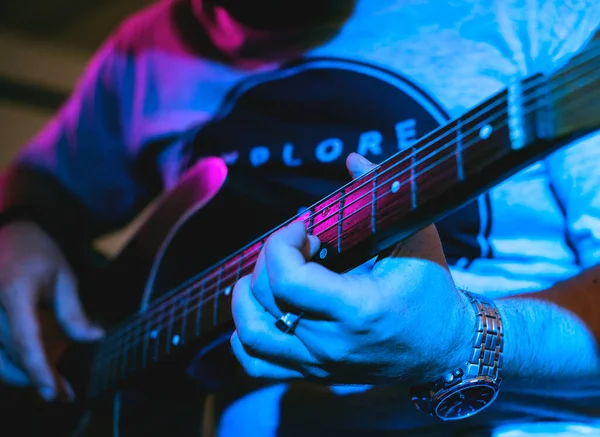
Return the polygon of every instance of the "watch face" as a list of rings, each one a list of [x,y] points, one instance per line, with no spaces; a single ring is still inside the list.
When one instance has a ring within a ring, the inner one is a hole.
[[[468,417],[477,413],[489,405],[495,398],[497,394],[497,390],[493,385],[484,383],[478,384],[470,384],[451,393],[440,401],[436,409],[436,415],[443,420],[452,420],[461,419]]]

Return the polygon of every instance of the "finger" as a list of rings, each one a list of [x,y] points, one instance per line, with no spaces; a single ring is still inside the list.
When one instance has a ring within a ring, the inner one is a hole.
[[[310,260],[318,253],[321,246],[321,243],[319,239],[316,235],[308,235],[304,245],[301,249],[301,251],[306,261]]]
[[[250,286],[255,297],[265,310],[274,316],[279,317],[280,314],[287,310],[280,307],[281,302],[276,301],[270,286],[268,272],[266,267],[265,250],[263,249],[259,254],[251,278]],[[313,235],[309,235],[300,251],[305,260],[311,259],[319,250],[320,244],[319,238]]]
[[[265,246],[265,258],[268,277],[268,283],[275,297],[287,305],[297,309],[327,318],[336,318],[342,306],[352,304],[352,289],[356,287],[343,275],[337,274],[316,263],[307,262],[301,250],[306,244],[307,235],[306,230],[302,224],[294,223],[275,233],[267,242]]]
[[[253,378],[263,379],[280,380],[301,379],[304,377],[302,373],[296,370],[291,369],[281,365],[272,363],[257,357],[251,356],[245,349],[240,340],[236,330],[231,337],[230,341],[233,353],[236,358],[246,373]]]
[[[255,298],[265,310],[266,310],[272,315],[276,317],[283,311],[277,304],[277,303],[270,287],[267,269],[266,266],[265,252],[264,247],[259,254],[252,275],[241,278],[236,284],[234,288],[233,296],[235,296],[237,289],[243,287],[249,287]]]
[[[12,362],[6,351],[0,349],[0,381],[12,386],[26,387],[31,385],[30,379],[26,373],[22,371],[19,367]],[[72,401],[74,398],[74,392],[70,384],[63,377],[56,375],[59,386],[59,391],[62,401]]]
[[[56,379],[58,382],[58,384],[60,400],[66,402],[72,402],[75,398],[75,394],[73,389],[71,385],[65,378],[58,374],[56,374]]]
[[[378,166],[372,163],[368,160],[362,156],[357,153],[351,153],[346,160],[346,165],[348,170],[353,178],[357,178]]]
[[[11,385],[24,387],[31,385],[28,375],[24,372],[16,365],[11,361],[8,355],[5,350],[0,350],[0,380],[5,383]]]
[[[55,297],[54,301],[55,305],[56,318],[67,336],[77,341],[91,341],[99,339],[103,336],[103,330],[88,320],[78,295],[76,280],[72,274],[68,272],[61,272],[57,277],[55,285]]]
[[[34,386],[38,388],[42,397],[47,400],[55,399],[57,389],[53,371],[48,361],[43,347],[37,318],[35,296],[36,292],[34,283],[22,282],[9,290],[5,290],[6,297],[3,301],[6,311],[6,315],[10,331],[13,347],[20,362]]]
[[[263,308],[251,291],[248,280],[240,280],[234,288],[232,299],[232,313],[238,337],[245,348],[253,353],[253,355],[280,364],[294,363],[291,367],[311,365],[317,363],[299,337],[281,332],[275,325],[277,319]]]

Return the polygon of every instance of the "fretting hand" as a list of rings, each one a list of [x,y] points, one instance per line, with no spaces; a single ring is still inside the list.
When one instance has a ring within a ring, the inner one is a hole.
[[[236,329],[231,339],[233,352],[247,373],[253,377],[283,380],[306,378],[330,383],[365,384],[429,381],[463,364],[468,355],[475,324],[474,315],[464,295],[456,289],[448,269],[436,229],[430,226],[406,239],[387,257],[344,274],[335,273],[310,260],[320,247],[316,236],[308,236],[303,223],[294,223],[272,234],[259,256],[253,274],[242,278],[234,287],[232,309]],[[281,332],[274,323],[287,311],[303,315],[294,328],[293,334]],[[353,153],[346,162],[350,172],[355,177],[369,170],[374,165]]]

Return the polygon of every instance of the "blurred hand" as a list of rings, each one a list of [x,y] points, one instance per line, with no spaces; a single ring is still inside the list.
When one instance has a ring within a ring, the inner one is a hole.
[[[33,386],[45,400],[71,400],[74,395],[67,381],[57,373],[55,365],[66,348],[68,339],[79,341],[93,341],[103,336],[103,331],[88,320],[78,296],[76,279],[56,243],[36,224],[26,221],[16,221],[0,228],[0,381],[10,385]]]

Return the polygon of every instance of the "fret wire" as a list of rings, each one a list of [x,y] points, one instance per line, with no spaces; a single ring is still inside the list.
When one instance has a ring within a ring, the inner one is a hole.
[[[193,289],[191,287],[185,294],[183,312],[183,320],[181,326],[181,332],[179,333],[182,343],[187,344],[188,339],[187,338],[187,322],[189,307],[189,303],[192,293]]]
[[[239,256],[238,262],[238,266],[236,272],[236,277],[235,282],[236,284],[239,280],[241,276],[242,267],[244,258],[244,253],[242,252]]]
[[[176,302],[170,305],[169,312],[169,317],[166,324],[166,333],[165,338],[166,343],[164,346],[165,353],[169,353],[171,349],[173,335],[173,329],[175,309],[177,304]]]
[[[372,196],[371,201],[371,231],[373,235],[376,234],[377,227],[376,224],[376,199],[377,201],[376,192],[377,182],[379,175],[379,170],[376,169],[372,179],[373,187],[371,191]]]
[[[136,356],[135,363],[135,372],[140,368],[144,369],[145,365],[143,359],[143,350],[145,342],[145,339],[143,331],[143,325],[139,324],[138,323],[135,338],[137,342],[135,356]]]
[[[338,214],[337,235],[338,233],[337,242],[337,250],[340,254],[342,250],[342,233],[344,205],[345,197],[345,190],[340,191],[339,208]]]
[[[202,329],[201,330],[202,316],[202,305],[199,305],[197,310],[196,317],[196,337],[199,337],[201,333]],[[206,291],[206,286],[207,278],[203,279],[201,283],[201,287],[199,295],[199,299],[201,303],[202,302],[204,295]]]
[[[152,361],[154,362],[158,361],[158,354],[160,346],[160,342],[161,328],[162,330],[161,323],[162,319],[158,319],[157,324],[152,327],[153,328],[150,332],[151,337],[150,337],[153,341]]]
[[[416,174],[417,158],[418,149],[416,149],[414,145],[411,145],[411,151],[412,149],[411,156],[410,176],[411,204],[413,209],[416,209],[417,205],[417,178]]]
[[[136,352],[138,341],[136,337],[138,331],[138,327],[134,327],[130,332],[131,343],[129,347],[128,353],[129,357],[126,365],[124,370],[125,376],[132,372],[136,370]]]
[[[142,331],[144,331],[142,336],[143,340],[143,347],[142,358],[143,368],[145,369],[147,365],[148,361],[148,354],[150,345],[149,344],[149,331],[147,328]],[[147,327],[151,324],[150,319],[145,322],[146,327]]]
[[[457,136],[456,145],[456,156],[459,182],[462,182],[464,179],[464,174],[463,151],[463,140],[461,119],[459,118],[456,123]]]
[[[217,317],[218,311],[219,299],[214,299],[213,312],[213,327],[217,327]],[[224,266],[225,265],[223,265],[218,268],[218,275],[217,284],[215,289],[215,293],[219,294],[220,292],[220,288]]]

